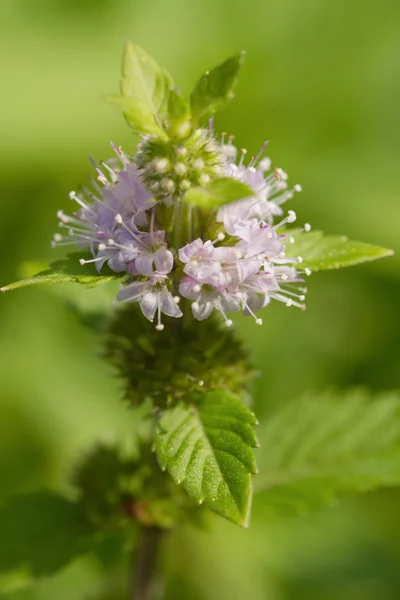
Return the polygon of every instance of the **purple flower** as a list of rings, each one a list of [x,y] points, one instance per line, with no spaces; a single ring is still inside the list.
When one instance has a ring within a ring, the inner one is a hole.
[[[206,133],[196,133],[204,158],[193,159],[184,146],[179,146],[174,156],[150,159],[151,139],[145,140],[143,148],[136,155],[139,167],[120,149],[112,145],[117,157],[101,164],[97,170],[97,180],[79,194],[71,192],[70,197],[80,208],[70,216],[59,210],[60,228],[67,230],[67,235],[55,234],[53,245],[76,245],[91,252],[93,259],[81,259],[81,264],[94,263],[99,273],[106,263],[113,271],[126,274],[126,281],[117,295],[118,302],[138,302],[145,317],[151,321],[157,316],[157,329],[162,330],[161,314],[176,318],[183,316],[176,297],[170,290],[176,290],[191,302],[192,314],[200,321],[208,318],[214,309],[221,313],[228,327],[232,322],[226,314],[240,311],[253,317],[258,325],[263,321],[255,314],[273,299],[287,304],[303,308],[305,289],[301,287],[303,273],[310,274],[309,270],[297,270],[302,258],[287,258],[286,245],[293,242],[296,234],[311,227],[288,232],[284,226],[294,223],[297,215],[291,210],[284,217],[282,206],[301,186],[287,190],[287,175],[280,169],[271,170],[270,159],[259,160],[264,147],[248,165],[244,164],[245,150],[236,165],[237,150],[231,142],[219,144]],[[255,195],[222,206],[215,216],[197,215],[204,238],[189,238],[183,247],[171,247],[176,225],[187,235],[189,223],[175,223],[171,230],[164,215],[184,214],[176,206],[183,200],[173,195],[177,188],[188,189],[190,176],[199,184],[206,185],[213,173],[217,176],[231,177],[244,182],[253,189]],[[215,240],[208,239],[207,233],[217,228],[220,230]],[[174,187],[167,190],[165,182],[175,177]],[[157,200],[153,199],[150,189],[157,194]],[[275,216],[280,216],[280,222],[274,223]],[[151,177],[157,177],[157,186]]]
[[[178,305],[179,298],[174,298],[166,285],[166,276],[159,275],[156,275],[144,281],[135,281],[121,288],[117,296],[118,302],[139,302],[140,307],[144,316],[152,322],[157,313],[157,322],[156,329],[160,331],[165,328],[161,321],[161,314],[176,318],[181,317],[182,313]]]

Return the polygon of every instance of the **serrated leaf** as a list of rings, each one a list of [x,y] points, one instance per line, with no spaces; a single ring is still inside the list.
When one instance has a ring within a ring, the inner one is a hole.
[[[116,273],[105,266],[102,270],[104,273],[98,273],[92,263],[81,265],[79,261],[81,258],[90,260],[91,256],[87,253],[71,253],[66,259],[53,262],[48,269],[35,275],[2,287],[0,291],[4,292],[23,287],[42,284],[64,284],[79,283],[91,287],[96,287],[116,280],[126,275],[125,273]]]
[[[350,494],[374,489],[383,486],[400,486],[400,394],[388,393],[371,399],[364,391],[353,391],[345,395],[323,394],[308,396],[290,404],[269,419],[262,431],[261,438],[262,442],[261,473],[256,481],[256,503],[270,514],[303,514],[320,508]]]
[[[336,269],[374,260],[392,255],[393,251],[388,249],[360,242],[349,241],[346,236],[332,235],[325,235],[320,231],[311,231],[313,232],[299,234],[294,237],[294,244],[286,245],[286,256],[293,257],[301,256],[303,260],[302,265],[314,271]]]
[[[156,433],[156,449],[158,461],[162,469],[167,469],[177,483],[183,483],[188,495],[196,501],[204,504],[219,514],[243,526],[247,526],[250,514],[252,493],[252,481],[251,474],[257,472],[254,455],[251,448],[259,446],[253,428],[257,421],[253,413],[244,404],[239,397],[224,391],[210,391],[199,396],[190,404],[182,403],[164,412],[159,421]]]
[[[17,569],[24,569],[36,576],[53,573],[62,567],[75,557],[87,551],[91,542],[92,526],[85,518],[78,505],[50,492],[38,492],[29,494],[11,497],[0,508],[0,571],[13,571]]]
[[[139,46],[128,41],[125,48],[122,67],[121,96],[110,96],[106,99],[120,106],[124,115],[135,131],[139,133],[154,133],[164,138],[161,115],[165,111],[170,89],[172,85],[171,78],[167,71],[159,66],[156,61]]]
[[[204,122],[212,116],[218,111],[224,108],[233,99],[235,90],[239,77],[239,73],[244,61],[245,52],[241,52],[236,55],[228,59],[213,69],[205,73],[198,81],[191,95],[191,112],[195,128]]]
[[[208,209],[218,208],[227,203],[253,196],[255,192],[248,185],[238,180],[227,177],[217,179],[212,182],[206,187],[197,187],[189,189],[184,196],[184,202],[198,206],[201,208]]]

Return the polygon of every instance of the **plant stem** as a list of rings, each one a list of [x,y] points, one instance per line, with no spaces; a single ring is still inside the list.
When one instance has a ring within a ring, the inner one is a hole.
[[[160,581],[157,582],[157,563],[161,539],[163,534],[163,530],[156,527],[142,527],[140,532],[138,549],[134,556],[134,561],[132,565],[132,576],[130,600],[158,600],[160,591]]]

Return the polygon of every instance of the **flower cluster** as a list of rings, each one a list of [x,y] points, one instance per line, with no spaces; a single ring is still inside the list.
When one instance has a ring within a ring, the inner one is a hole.
[[[81,264],[94,263],[99,273],[106,263],[112,271],[128,274],[117,296],[118,302],[138,302],[145,317],[155,322],[158,330],[164,329],[161,314],[177,318],[183,315],[179,305],[182,297],[191,301],[191,310],[197,320],[207,319],[214,309],[220,312],[228,326],[233,323],[226,314],[239,311],[252,316],[257,324],[263,323],[256,313],[273,299],[304,309],[303,274],[310,274],[308,269],[300,270],[301,257],[288,258],[285,251],[298,232],[311,229],[308,224],[297,230],[287,230],[285,226],[296,221],[296,214],[291,210],[284,216],[283,204],[302,188],[298,185],[289,191],[286,173],[280,169],[271,169],[271,161],[267,158],[261,159],[266,143],[255,157],[246,165],[244,149],[239,160],[231,138],[217,142],[210,130],[196,130],[188,144],[168,148],[153,136],[143,136],[136,155],[131,157],[112,144],[116,157],[97,166],[97,179],[79,193],[71,192],[69,197],[77,203],[79,209],[70,216],[58,211],[59,225],[67,232],[54,234],[53,246],[75,244],[90,251],[92,259],[81,258]],[[193,206],[186,218],[184,245],[176,246],[175,228],[181,228],[183,193],[194,186],[207,184],[218,177],[231,178],[247,183],[252,192],[251,196],[224,205],[208,212]]]

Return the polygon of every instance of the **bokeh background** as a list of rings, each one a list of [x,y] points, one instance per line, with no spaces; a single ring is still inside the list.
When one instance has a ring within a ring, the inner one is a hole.
[[[238,145],[256,153],[264,139],[270,139],[269,153],[275,164],[288,171],[292,182],[304,185],[293,206],[302,220],[331,233],[340,233],[398,250],[393,258],[340,272],[314,275],[309,281],[308,309],[305,314],[279,306],[269,307],[261,329],[246,320],[237,322],[242,335],[255,348],[255,362],[260,374],[255,386],[256,409],[260,417],[274,404],[286,402],[307,390],[364,386],[376,391],[399,388],[400,330],[400,231],[399,172],[400,150],[400,3],[396,0],[278,0],[226,1],[222,0],[1,0],[0,191],[0,286],[19,278],[25,261],[47,261],[59,256],[48,245],[57,224],[56,209],[69,210],[68,192],[84,181],[91,169],[87,157],[108,158],[110,139],[129,150],[135,142],[119,113],[100,100],[102,94],[117,91],[122,44],[128,38],[142,45],[172,72],[187,94],[201,73],[244,47],[248,53],[235,102],[216,118],[216,128],[236,134]],[[307,518],[266,521],[256,512],[249,532],[216,519],[208,531],[182,531],[170,542],[178,551],[169,564],[168,598],[276,600],[394,600],[400,597],[400,561],[399,492],[386,491],[351,500]],[[96,354],[95,336],[81,325],[55,290],[23,289],[0,297],[0,496],[46,486],[62,490],[72,465],[91,441],[123,435],[126,412],[119,400],[119,385]],[[97,598],[106,573],[92,558],[79,560],[60,574],[21,590],[19,580],[8,581],[2,597],[14,600],[80,600]],[[106,302],[103,291],[84,291],[82,302]]]

